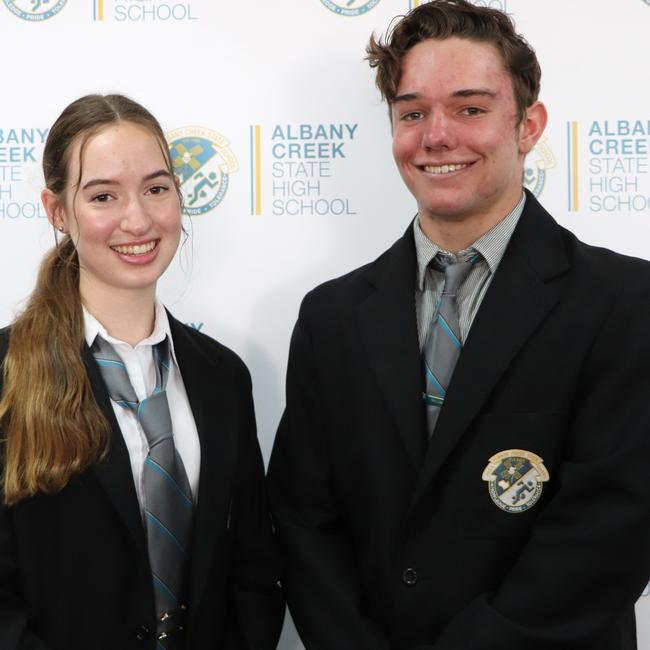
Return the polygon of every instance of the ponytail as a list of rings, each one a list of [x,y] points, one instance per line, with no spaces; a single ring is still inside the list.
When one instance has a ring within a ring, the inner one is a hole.
[[[110,431],[108,423],[95,400],[81,355],[84,342],[84,325],[79,289],[79,263],[71,237],[66,236],[63,241],[48,253],[41,264],[36,285],[25,310],[11,326],[8,349],[3,366],[4,387],[0,401],[0,425],[3,435],[2,443],[4,470],[2,478],[5,504],[12,505],[39,492],[53,494],[60,492],[76,474],[105,456],[108,449]]]

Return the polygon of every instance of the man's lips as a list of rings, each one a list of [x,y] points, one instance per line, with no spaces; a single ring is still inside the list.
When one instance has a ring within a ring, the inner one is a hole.
[[[419,167],[425,171],[425,172],[438,175],[442,175],[462,170],[468,167],[474,163],[445,163],[438,165],[431,164],[425,165],[419,165]]]

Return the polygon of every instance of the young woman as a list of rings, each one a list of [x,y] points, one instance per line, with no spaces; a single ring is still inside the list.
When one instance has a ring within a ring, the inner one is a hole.
[[[144,107],[121,95],[87,95],[69,105],[53,125],[45,146],[43,166],[46,183],[41,199],[60,240],[44,259],[28,306],[8,329],[0,331],[0,358],[3,367],[0,409],[3,503],[0,507],[0,649],[5,650],[123,650],[139,648],[166,650],[272,649],[276,645],[284,610],[263,483],[263,466],[256,437],[250,377],[242,361],[223,345],[175,320],[155,298],[156,282],[173,258],[181,236],[181,201],[166,143],[158,122]]]

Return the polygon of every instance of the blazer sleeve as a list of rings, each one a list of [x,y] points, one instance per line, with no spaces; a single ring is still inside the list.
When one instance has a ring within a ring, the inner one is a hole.
[[[285,604],[280,582],[281,564],[272,527],[265,483],[263,463],[257,437],[250,376],[245,369],[246,385],[241,414],[242,430],[239,467],[235,480],[228,525],[234,537],[232,543],[234,564],[231,570],[230,607],[234,614],[225,645],[227,650],[273,650],[277,645],[283,623]]]
[[[337,514],[337,508],[329,484],[324,414],[317,370],[314,366],[309,330],[303,308],[292,335],[287,374],[287,403],[276,437],[269,470],[271,504],[279,537],[283,546],[285,565],[284,585],[291,613],[305,647],[311,650],[358,650],[362,648],[385,650],[390,646],[370,618],[363,613],[359,571],[350,540]]]
[[[0,649],[5,650],[51,650],[49,646],[35,636],[28,628],[28,618],[25,605],[20,596],[18,564],[14,540],[11,509],[2,502],[0,506]],[[9,332],[6,328],[0,331],[0,359],[4,361],[8,344]],[[3,370],[0,362],[0,395],[2,394]],[[0,438],[4,440],[4,434],[0,429]]]
[[[522,551],[493,593],[484,593],[453,619],[436,642],[423,648],[439,650],[499,650],[510,648],[584,650],[602,647],[602,635],[613,621],[630,619],[627,629],[634,629],[634,606],[650,575],[650,388],[650,303],[647,289],[626,292],[613,306],[594,343],[576,394],[561,467],[554,476],[560,487],[538,518]],[[625,648],[635,643],[626,638]]]

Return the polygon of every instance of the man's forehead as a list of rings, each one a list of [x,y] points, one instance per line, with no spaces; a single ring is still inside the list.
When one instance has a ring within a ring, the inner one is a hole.
[[[507,70],[502,54],[493,43],[469,38],[450,37],[445,39],[427,39],[420,41],[407,50],[402,60],[394,101],[400,101],[405,95],[409,100],[420,91],[419,87],[430,84],[435,85],[444,85],[448,95],[457,97],[482,95],[496,97],[499,93],[506,79],[509,85],[513,82],[511,73]],[[488,53],[491,49],[494,56],[490,57]]]
[[[417,55],[429,57],[433,60],[444,55],[448,56],[455,54],[458,63],[465,64],[466,70],[480,70],[492,61],[498,64],[501,70],[509,74],[503,54],[497,45],[490,41],[455,36],[451,36],[443,39],[437,38],[427,38],[415,43],[405,51],[401,61],[400,70],[402,76],[405,69]]]

